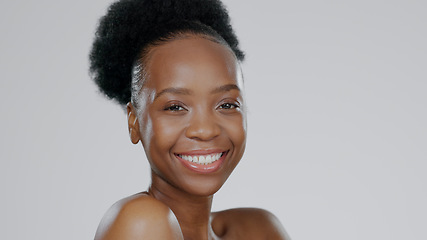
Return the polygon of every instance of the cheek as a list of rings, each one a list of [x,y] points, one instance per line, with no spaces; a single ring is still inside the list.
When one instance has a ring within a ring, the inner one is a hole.
[[[170,153],[170,149],[174,146],[182,131],[182,130],[176,120],[170,118],[158,117],[154,114],[147,117],[147,126],[143,134],[144,136],[144,145],[146,150],[149,155],[167,154]]]
[[[244,114],[243,114],[238,117],[235,117],[229,121],[227,122],[229,123],[224,126],[225,129],[228,133],[228,135],[232,142],[236,150],[239,155],[242,155],[245,149],[246,141],[246,120]]]
[[[176,121],[175,123],[169,120],[163,118],[159,118],[154,115],[152,116],[147,116],[146,120],[142,122],[145,124],[144,130],[141,133],[143,137],[143,141],[142,141],[144,149],[152,170],[158,175],[164,178],[166,173],[171,171],[171,155],[171,149],[175,144],[178,138],[180,133],[179,128],[176,127]]]

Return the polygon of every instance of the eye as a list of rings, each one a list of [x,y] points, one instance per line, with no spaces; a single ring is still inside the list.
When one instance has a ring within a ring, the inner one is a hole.
[[[174,105],[166,106],[168,107],[164,108],[165,111],[169,111],[176,112],[185,110],[186,109],[181,106],[176,104],[172,104]]]
[[[236,104],[232,103],[225,103],[219,106],[220,109],[235,109],[240,107]]]

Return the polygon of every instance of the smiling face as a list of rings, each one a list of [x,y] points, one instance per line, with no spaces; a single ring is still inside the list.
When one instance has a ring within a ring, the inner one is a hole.
[[[177,39],[155,47],[150,51],[150,55],[146,68],[147,77],[140,92],[136,110],[128,104],[129,123],[132,141],[135,143],[141,140],[152,169],[153,178],[159,178],[176,188],[191,194],[207,196],[213,194],[222,186],[242,157],[245,148],[246,136],[246,115],[244,109],[242,79],[238,63],[235,57],[227,47],[201,37],[194,36],[189,38]]]

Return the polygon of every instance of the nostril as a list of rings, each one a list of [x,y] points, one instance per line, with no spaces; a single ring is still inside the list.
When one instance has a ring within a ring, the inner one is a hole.
[[[205,121],[201,121],[193,122],[186,130],[186,136],[189,138],[194,139],[198,139],[204,141],[210,140],[214,138],[219,135],[220,135],[221,130],[219,126],[214,122],[207,120],[203,120]]]

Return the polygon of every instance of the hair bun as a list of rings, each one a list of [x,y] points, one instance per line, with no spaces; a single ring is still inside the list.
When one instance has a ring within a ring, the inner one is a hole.
[[[231,26],[228,13],[223,4],[218,0],[119,0],[111,5],[108,10],[106,15],[101,18],[95,36],[90,55],[90,72],[94,80],[102,92],[112,99],[123,105],[130,101],[131,95],[131,81],[133,64],[136,58],[144,47],[158,37],[159,28],[166,25],[171,22],[190,21],[199,22],[210,27],[226,41],[239,60],[244,60],[244,53],[238,48],[238,40]]]

